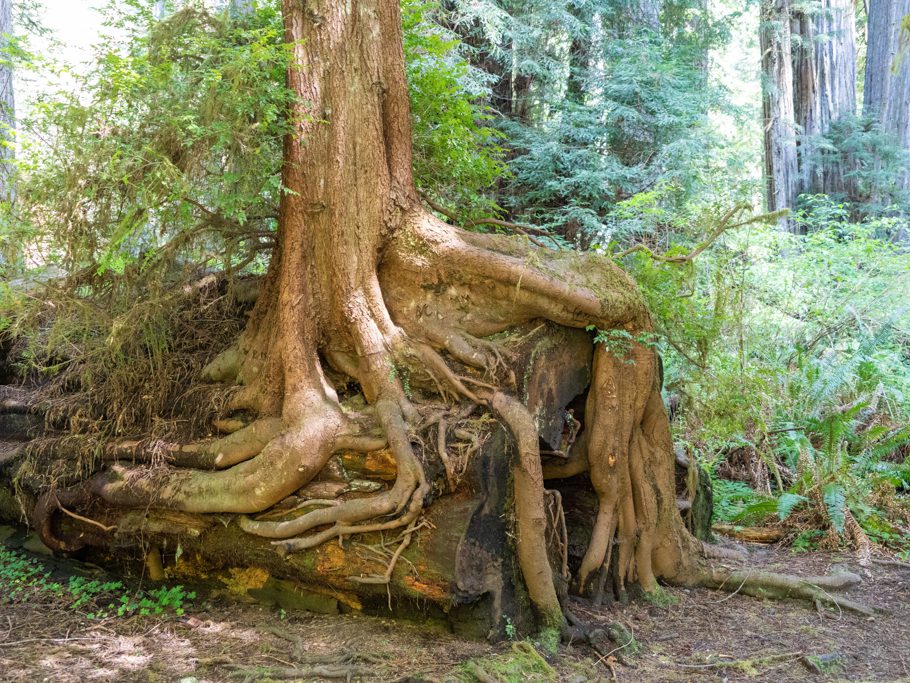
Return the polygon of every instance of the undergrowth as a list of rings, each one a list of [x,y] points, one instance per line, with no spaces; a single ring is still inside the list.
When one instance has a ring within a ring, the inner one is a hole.
[[[24,604],[49,603],[80,612],[88,619],[101,619],[111,617],[182,615],[196,597],[194,592],[186,591],[183,586],[162,587],[145,591],[128,589],[121,581],[104,581],[75,576],[71,577],[65,582],[55,581],[40,560],[0,546],[0,604]]]
[[[716,521],[737,524],[773,524],[785,527],[787,539],[800,546],[856,544],[858,536],[900,552],[910,547],[910,311],[910,265],[905,244],[894,238],[905,224],[891,215],[855,219],[855,210],[826,196],[804,196],[794,219],[805,235],[782,232],[775,226],[750,225],[726,232],[694,261],[668,264],[642,249],[623,258],[640,284],[655,315],[659,347],[665,362],[665,395],[674,415],[674,436],[712,473]],[[710,205],[671,215],[644,198],[629,205],[634,219],[665,239],[664,255],[684,255],[709,232],[714,221]]]

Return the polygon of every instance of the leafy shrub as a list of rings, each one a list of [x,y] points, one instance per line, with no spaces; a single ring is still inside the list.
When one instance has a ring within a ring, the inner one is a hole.
[[[757,224],[729,231],[694,261],[674,265],[651,257],[644,249],[622,259],[639,282],[653,311],[665,364],[665,389],[678,406],[673,429],[714,472],[729,472],[727,457],[744,451],[752,466],[739,473],[747,483],[716,481],[717,519],[727,521],[799,520],[800,525],[813,524],[838,536],[848,535],[851,516],[870,539],[899,547],[901,530],[905,537],[910,514],[906,479],[910,414],[910,259],[890,238],[895,223],[889,218],[868,218],[857,223],[849,206],[827,196],[805,196],[797,218],[809,234],[791,235]],[[688,253],[695,242],[679,232],[665,255]],[[711,219],[702,222],[701,235],[711,232]],[[653,204],[636,204],[636,216]]]

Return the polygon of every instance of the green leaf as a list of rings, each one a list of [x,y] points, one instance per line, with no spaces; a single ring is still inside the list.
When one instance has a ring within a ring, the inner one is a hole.
[[[843,487],[836,483],[826,485],[823,491],[823,498],[829,518],[835,530],[839,533],[843,533],[845,522],[846,499]]]
[[[804,496],[787,492],[782,494],[778,499],[777,504],[777,512],[780,519],[785,520],[799,504],[800,504],[808,499]]]
[[[773,498],[767,498],[752,503],[748,505],[738,514],[732,519],[735,521],[742,521],[748,519],[762,518],[777,513],[778,505],[778,501]]]

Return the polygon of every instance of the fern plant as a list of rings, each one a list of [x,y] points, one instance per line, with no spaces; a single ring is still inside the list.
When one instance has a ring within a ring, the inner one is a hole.
[[[900,525],[910,520],[910,504],[898,501],[898,494],[910,492],[910,458],[903,454],[910,443],[910,425],[893,426],[883,418],[885,393],[881,371],[875,361],[875,352],[887,339],[888,329],[865,336],[852,354],[830,354],[821,358],[802,353],[797,354],[793,372],[788,375],[786,391],[792,398],[789,409],[781,412],[772,432],[773,453],[788,484],[770,496],[755,496],[742,502],[729,518],[737,522],[777,519],[783,522],[802,512],[801,521],[815,524],[825,530],[831,543],[849,541],[867,553],[870,540],[903,548],[908,545],[907,532]]]

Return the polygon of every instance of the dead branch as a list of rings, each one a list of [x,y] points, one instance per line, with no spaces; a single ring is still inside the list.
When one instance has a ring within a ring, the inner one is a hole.
[[[640,243],[626,249],[614,255],[612,259],[617,260],[636,252],[642,251],[648,254],[652,259],[667,263],[681,264],[690,262],[703,252],[724,233],[730,230],[759,222],[766,222],[777,219],[786,214],[788,210],[773,212],[752,217],[746,220],[731,224],[729,223],[735,215],[750,208],[748,204],[739,203],[722,216],[714,230],[706,238],[687,254],[676,256],[668,256],[657,254],[645,245]]]
[[[776,543],[783,539],[786,535],[786,530],[775,527],[740,527],[732,525],[720,524],[716,524],[711,528],[716,533],[743,541],[755,543],[770,544]]]

